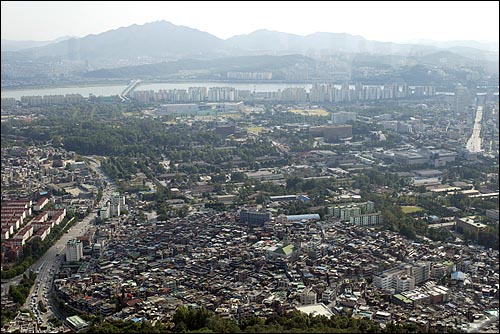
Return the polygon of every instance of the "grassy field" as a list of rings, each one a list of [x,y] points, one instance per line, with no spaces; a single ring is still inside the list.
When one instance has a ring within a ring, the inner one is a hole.
[[[263,131],[265,129],[262,127],[250,127],[246,130],[248,130],[248,132],[256,133],[257,134]]]
[[[292,109],[294,110],[289,110],[293,113],[309,116],[328,116],[329,114],[326,110],[320,109],[312,109],[306,110],[296,109]]]
[[[420,207],[416,206],[401,206],[402,212],[406,214],[411,213],[420,212],[425,210]]]

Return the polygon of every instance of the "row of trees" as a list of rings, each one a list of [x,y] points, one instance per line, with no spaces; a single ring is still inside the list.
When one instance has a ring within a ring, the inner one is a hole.
[[[275,315],[265,318],[255,316],[242,318],[237,322],[231,319],[222,318],[203,308],[193,308],[179,307],[172,318],[173,324],[164,325],[160,324],[153,326],[147,320],[135,323],[131,321],[110,321],[93,324],[83,332],[88,333],[127,333],[131,332],[138,333],[205,333],[416,333],[425,332],[413,323],[401,324],[389,323],[383,328],[378,324],[369,320],[337,315],[330,317],[309,315],[296,311],[282,315]]]
[[[19,306],[23,305],[32,287],[36,280],[37,274],[30,271],[28,275],[25,274],[17,286],[13,284],[9,286],[9,296],[12,300],[15,303]]]
[[[32,257],[22,257],[20,263],[11,269],[7,270],[2,270],[1,273],[1,278],[4,279],[10,279],[16,276],[23,274],[31,265],[34,262]]]

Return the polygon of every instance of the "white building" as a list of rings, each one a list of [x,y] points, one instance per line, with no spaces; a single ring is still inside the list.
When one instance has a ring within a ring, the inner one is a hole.
[[[76,239],[72,239],[67,242],[66,247],[66,261],[69,262],[73,262],[78,261],[82,258],[83,254],[83,245],[81,241]]]
[[[110,204],[110,217],[116,217],[120,216],[121,212],[121,205],[119,203],[115,204],[111,203],[113,204]]]
[[[469,90],[465,87],[464,87],[460,85],[456,87],[455,92],[455,112],[459,113],[463,113],[467,112],[468,107],[471,102],[471,98]]]
[[[313,287],[307,287],[301,292],[300,297],[300,301],[301,305],[312,305],[317,303],[317,296],[316,292],[311,288]]]
[[[387,270],[376,276],[373,276],[373,284],[379,288],[389,290],[393,289],[397,292],[409,291],[414,289],[416,284],[422,284],[430,278],[430,262],[419,262],[413,265],[409,265],[401,266]]]
[[[407,265],[408,266],[402,266],[390,269],[383,272],[379,275],[373,277],[373,283],[377,288],[388,290],[393,289],[399,292],[402,292],[399,290],[396,288],[406,287],[406,284],[404,282],[400,282],[400,280],[404,281],[405,277],[409,277],[410,273],[411,266]],[[399,285],[398,287],[398,281]]]
[[[431,263],[429,262],[418,262],[412,266],[411,270],[411,274],[414,278],[415,280],[415,284],[420,284],[425,282],[431,278]]]
[[[86,322],[78,316],[74,315],[76,316],[67,317],[66,320],[74,330],[80,330],[86,327],[88,327],[88,323]]]
[[[413,290],[415,287],[415,280],[413,277],[405,275],[401,275],[403,276],[396,276],[395,279],[395,287],[396,291],[400,292]]]
[[[336,295],[335,291],[332,289],[329,288],[323,292],[322,295],[322,302],[327,303],[327,304],[334,300]]]
[[[364,214],[356,216],[352,216],[348,219],[350,219],[350,223],[360,226],[371,226],[380,224],[381,220],[381,212],[379,211],[380,212],[370,213]]]
[[[99,211],[99,215],[100,219],[106,219],[110,218],[110,213],[111,215],[110,208],[107,204],[106,206],[101,208]]]

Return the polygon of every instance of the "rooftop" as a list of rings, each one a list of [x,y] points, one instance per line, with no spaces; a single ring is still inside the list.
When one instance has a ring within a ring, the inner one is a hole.
[[[325,305],[323,303],[319,303],[317,304],[302,306],[300,306],[296,308],[298,310],[309,315],[310,314],[317,316],[315,315],[323,315],[329,317],[333,315],[332,311]]]

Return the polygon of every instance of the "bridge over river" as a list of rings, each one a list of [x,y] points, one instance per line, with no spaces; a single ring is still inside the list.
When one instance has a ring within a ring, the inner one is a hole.
[[[135,79],[137,80],[132,80],[129,84],[123,91],[119,96],[122,100],[123,101],[129,101],[129,99],[127,95],[133,91],[142,81],[139,79]]]

